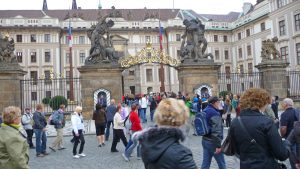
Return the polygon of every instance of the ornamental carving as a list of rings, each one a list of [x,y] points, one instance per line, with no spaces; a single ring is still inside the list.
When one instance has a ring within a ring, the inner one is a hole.
[[[261,52],[262,62],[269,60],[278,60],[282,59],[279,52],[276,48],[275,45],[278,41],[278,39],[279,38],[275,37],[271,39],[269,39],[262,41],[262,50]]]
[[[119,60],[121,67],[128,68],[135,65],[146,63],[160,63],[174,67],[175,67],[179,66],[180,62],[180,60],[171,57],[160,51],[153,48],[151,43],[147,41],[146,46],[146,47],[141,50],[136,56],[128,56]]]
[[[10,40],[8,36],[3,37],[0,33],[0,63],[17,63],[17,60],[15,54],[14,55],[15,45],[14,40],[11,38]]]

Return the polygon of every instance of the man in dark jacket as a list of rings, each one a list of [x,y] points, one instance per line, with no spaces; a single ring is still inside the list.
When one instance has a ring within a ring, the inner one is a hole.
[[[33,115],[33,119],[34,123],[33,128],[35,133],[36,139],[36,156],[39,157],[43,157],[48,154],[46,151],[46,142],[47,144],[46,129],[47,123],[45,117],[42,113],[43,109],[43,105],[39,104],[36,106],[36,110]]]
[[[296,112],[296,111],[293,107],[294,104],[292,99],[289,98],[285,98],[282,103],[282,107],[284,110],[285,111],[281,114],[280,123],[280,131],[281,137],[285,138],[286,139],[289,135],[292,130],[293,130],[294,126],[294,122],[297,121]],[[293,161],[291,159],[290,161],[291,167],[292,169],[296,169],[296,167]],[[296,150],[296,145],[292,145],[292,150],[295,154]]]
[[[220,103],[219,98],[215,96],[213,96],[208,99],[208,106],[203,110],[206,114],[206,118],[211,132],[207,135],[203,136],[202,140],[203,152],[203,158],[202,169],[209,169],[212,157],[214,157],[218,164],[219,168],[220,169],[226,169],[225,158],[224,160],[224,155],[221,151],[221,142],[223,138],[223,132],[222,119],[220,114],[218,110]]]
[[[110,133],[110,129],[111,123],[113,126],[113,120],[114,116],[117,111],[117,106],[115,104],[115,100],[113,99],[112,98],[110,104],[106,109],[106,114],[107,122],[105,136],[105,140],[108,141]]]

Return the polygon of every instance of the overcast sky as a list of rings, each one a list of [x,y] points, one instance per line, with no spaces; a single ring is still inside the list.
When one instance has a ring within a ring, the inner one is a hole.
[[[238,12],[242,11],[242,7],[244,2],[250,2],[255,5],[256,0],[104,0],[100,0],[103,8],[111,8],[111,6],[115,6],[117,8],[129,9],[138,8],[144,8],[144,7],[157,9],[168,8],[173,8],[173,1],[174,1],[174,8],[185,9],[192,9],[198,13],[205,14],[226,14],[232,11]],[[16,10],[23,9],[28,10],[32,9],[34,10],[38,10],[42,9],[43,0],[0,0],[0,10]],[[71,8],[72,0],[47,0],[48,5],[48,9],[67,9]],[[77,0],[77,6],[83,9],[97,9],[99,0]]]

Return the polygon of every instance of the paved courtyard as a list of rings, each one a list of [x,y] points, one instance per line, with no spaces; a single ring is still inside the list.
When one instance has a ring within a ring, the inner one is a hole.
[[[42,158],[37,158],[35,155],[35,150],[30,149],[30,160],[29,164],[31,169],[142,169],[144,168],[142,160],[138,160],[136,156],[136,152],[135,150],[130,162],[125,162],[121,155],[122,152],[124,152],[124,145],[120,142],[116,148],[120,151],[117,153],[111,153],[110,149],[112,141],[111,135],[108,142],[106,142],[106,147],[97,147],[96,135],[85,135],[86,142],[84,152],[87,156],[83,158],[77,159],[73,159],[72,154],[72,149],[73,145],[70,141],[71,137],[64,137],[64,146],[68,149],[59,151],[53,152],[48,148],[54,139],[54,137],[48,137],[47,147],[47,151],[51,154]],[[199,169],[202,162],[202,152],[201,137],[195,136],[190,132],[187,138],[183,144],[188,147],[192,150],[194,159]],[[233,157],[225,156],[226,164],[228,169],[236,169],[235,164],[237,164]],[[217,165],[214,159],[212,161],[211,169],[218,169]],[[145,125],[144,124],[144,128],[154,123],[149,123]],[[227,129],[224,129],[224,133],[227,134]]]

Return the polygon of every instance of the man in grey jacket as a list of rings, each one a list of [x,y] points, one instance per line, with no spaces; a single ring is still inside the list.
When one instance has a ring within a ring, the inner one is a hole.
[[[55,152],[57,150],[55,149],[62,150],[66,149],[67,148],[63,147],[63,129],[65,125],[65,118],[64,113],[65,109],[65,105],[61,104],[63,105],[60,105],[59,109],[53,113],[52,118],[53,123],[54,121],[54,128],[55,128],[57,132],[57,136],[53,143],[52,142],[52,146],[49,147],[51,150]]]
[[[117,111],[117,106],[115,104],[115,100],[113,99],[112,98],[109,106],[108,106],[106,110],[107,126],[105,134],[105,140],[108,141],[110,133],[110,129],[111,123],[113,126],[113,120],[114,116]]]
[[[33,113],[32,115],[31,110],[30,108],[26,108],[24,114],[22,116],[21,122],[27,134],[27,141],[31,149],[33,149],[36,147],[33,144],[32,140],[33,132],[32,121],[33,123]]]

